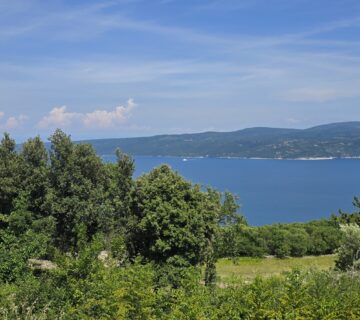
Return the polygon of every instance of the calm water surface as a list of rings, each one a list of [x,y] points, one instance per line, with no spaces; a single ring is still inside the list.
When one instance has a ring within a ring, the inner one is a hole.
[[[206,186],[211,186],[221,191],[229,191],[236,194],[240,197],[241,213],[245,215],[249,223],[253,225],[260,225],[279,222],[298,222],[327,217],[341,209],[349,212],[353,210],[352,200],[355,195],[360,196],[360,159],[319,160],[313,161],[291,160],[262,160],[207,158],[197,159],[189,159],[166,157],[135,157],[136,168],[135,177],[149,171],[156,166],[165,163],[169,165],[190,181]],[[105,161],[115,161],[114,156],[104,156]]]

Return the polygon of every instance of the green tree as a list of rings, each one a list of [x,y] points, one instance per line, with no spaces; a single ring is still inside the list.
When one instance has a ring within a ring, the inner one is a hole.
[[[222,226],[233,225],[235,224],[244,225],[248,224],[244,216],[240,214],[239,214],[238,210],[240,207],[238,203],[237,204],[238,199],[239,198],[233,195],[233,194],[229,192],[225,192],[223,195],[222,207],[221,208],[219,219],[219,224]]]
[[[158,264],[167,264],[182,268],[210,261],[209,255],[214,238],[220,214],[221,207],[218,194],[210,190],[203,192],[198,185],[193,186],[179,175],[171,170],[168,166],[163,165],[137,179],[132,201],[132,215],[129,220],[128,231],[126,236],[127,244],[130,254],[134,257],[139,254],[145,258]]]
[[[48,154],[44,144],[38,136],[33,139],[30,139],[23,144],[20,154],[21,168],[21,192],[20,197],[25,198],[27,202],[24,209],[31,211],[35,214],[36,218],[40,218],[46,216],[47,214],[44,207],[46,196],[49,186],[49,177]]]
[[[340,247],[338,249],[338,258],[336,262],[336,267],[341,270],[360,269],[360,226],[353,224],[343,225],[340,226],[343,236]]]
[[[271,235],[270,240],[268,244],[269,250],[270,248],[270,253],[274,255],[279,258],[285,258],[285,257],[290,255],[291,251],[289,237],[290,233],[285,229],[280,226],[282,225],[276,225],[273,227],[271,227]]]
[[[288,241],[290,248],[290,255],[294,257],[299,257],[303,256],[307,253],[309,245],[309,236],[306,232],[302,227],[294,227],[289,229],[289,233],[287,241]]]
[[[78,251],[81,246],[88,241],[99,231],[103,216],[110,210],[106,196],[105,190],[107,181],[107,176],[102,161],[96,154],[93,148],[87,144],[74,144],[68,136],[60,130],[58,130],[50,137],[51,145],[50,159],[51,161],[50,172],[50,187],[46,201],[47,207],[56,221],[56,241],[59,247],[63,250],[67,250],[71,249]]]
[[[339,215],[333,215],[332,218],[334,221],[340,224],[350,224],[354,223],[360,226],[360,211],[358,210],[352,213],[346,213],[340,210]],[[354,197],[353,204],[354,207],[358,209],[360,208],[360,200],[358,197]]]
[[[111,207],[113,211],[113,216],[108,219],[112,219],[113,227],[119,232],[123,232],[130,214],[131,208],[131,192],[134,186],[134,182],[132,177],[135,169],[134,160],[129,156],[117,149],[116,154],[117,160],[115,164],[107,164],[106,169],[110,179],[110,183],[108,188],[109,200],[111,203]]]
[[[8,133],[5,133],[1,141],[0,148],[0,210],[0,214],[9,214],[14,208],[13,202],[19,193],[20,187],[19,157],[15,149],[15,142]]]

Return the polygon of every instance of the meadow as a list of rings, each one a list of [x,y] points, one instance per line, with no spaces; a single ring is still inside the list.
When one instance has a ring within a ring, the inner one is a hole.
[[[320,256],[290,257],[284,259],[280,259],[272,257],[263,258],[241,257],[236,259],[226,258],[219,259],[216,265],[217,269],[217,279],[218,283],[222,283],[231,282],[242,279],[243,280],[252,280],[257,277],[269,277],[282,274],[282,273],[291,271],[295,269],[302,270],[308,270],[312,269],[317,270],[328,270],[334,268],[335,266],[336,255],[322,255]]]

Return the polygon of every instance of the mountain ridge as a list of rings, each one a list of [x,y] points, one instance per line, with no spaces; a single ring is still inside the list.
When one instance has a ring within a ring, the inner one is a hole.
[[[92,139],[77,141],[77,143],[91,143],[99,154],[112,154],[117,147],[129,154],[137,156],[154,156],[207,157],[231,157],[254,158],[282,158],[286,159],[299,158],[335,158],[360,157],[360,121],[348,121],[320,125],[304,129],[256,127],[227,132],[221,132],[211,131],[196,133],[172,134],[165,134],[146,137],[98,139]]]

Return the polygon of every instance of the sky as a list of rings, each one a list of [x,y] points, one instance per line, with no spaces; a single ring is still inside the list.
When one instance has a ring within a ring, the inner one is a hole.
[[[0,0],[0,131],[7,131],[19,141],[38,135],[46,139],[56,128],[61,128],[75,139],[145,136],[158,134],[212,131],[229,131],[258,126],[304,128],[324,123],[360,120],[360,1],[356,0],[119,0],[100,1],[82,0],[45,1],[29,0]]]

